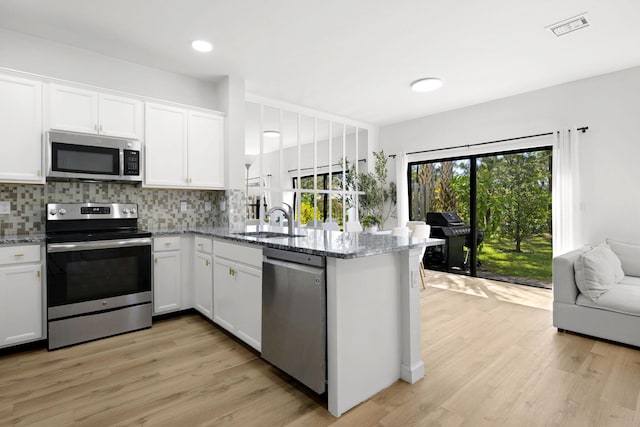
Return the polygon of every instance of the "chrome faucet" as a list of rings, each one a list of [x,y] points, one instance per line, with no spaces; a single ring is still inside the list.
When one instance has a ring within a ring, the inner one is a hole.
[[[287,220],[288,226],[288,234],[293,237],[294,233],[293,211],[292,207],[286,203],[281,203],[287,208],[281,207],[274,207],[268,210],[266,216],[270,216],[276,211],[281,211],[284,215],[285,219]]]

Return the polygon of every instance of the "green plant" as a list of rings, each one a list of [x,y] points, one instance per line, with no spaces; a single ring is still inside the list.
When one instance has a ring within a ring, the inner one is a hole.
[[[380,224],[380,221],[378,217],[371,215],[367,215],[363,217],[362,218],[361,223],[364,228],[367,228],[375,226]]]
[[[357,187],[358,191],[365,193],[359,195],[359,215],[362,219],[363,226],[366,226],[364,222],[366,217],[371,217],[376,219],[376,223],[382,227],[389,218],[394,215],[397,201],[396,188],[395,182],[387,183],[387,167],[388,157],[382,150],[378,152],[373,152],[375,159],[374,172],[361,173],[357,173],[355,169],[355,165],[352,164],[349,170],[348,179],[347,183],[349,187]]]

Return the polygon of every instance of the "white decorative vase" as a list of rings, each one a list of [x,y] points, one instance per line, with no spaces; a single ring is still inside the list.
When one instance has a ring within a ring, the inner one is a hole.
[[[376,233],[378,230],[378,225],[372,225],[374,226],[367,227],[364,229],[364,233],[370,233],[368,234]]]

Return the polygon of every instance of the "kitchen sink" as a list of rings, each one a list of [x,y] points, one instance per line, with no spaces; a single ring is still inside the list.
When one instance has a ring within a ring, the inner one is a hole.
[[[304,235],[290,235],[287,233],[268,231],[252,231],[248,232],[244,232],[232,233],[238,235],[249,237],[262,238],[281,238],[288,237],[286,238],[293,237],[304,237]]]

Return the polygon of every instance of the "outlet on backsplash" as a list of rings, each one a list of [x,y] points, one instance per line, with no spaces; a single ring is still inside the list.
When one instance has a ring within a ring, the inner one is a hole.
[[[1,201],[0,204],[0,215],[9,215],[11,210],[11,202],[9,201]]]
[[[204,207],[204,211],[207,212],[211,212],[212,210],[212,206],[211,202],[205,202]]]
[[[182,201],[180,204],[180,212],[187,212],[187,203],[186,201]]]

